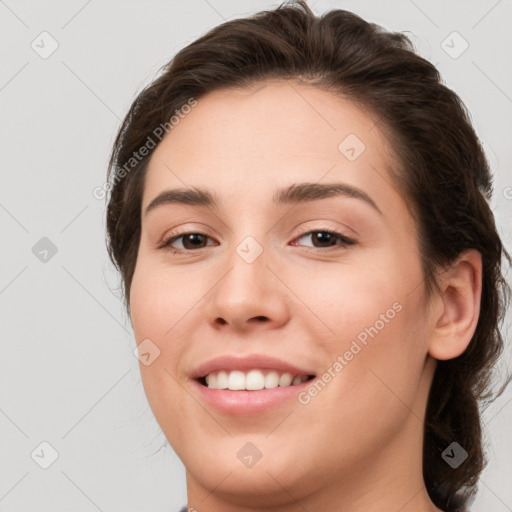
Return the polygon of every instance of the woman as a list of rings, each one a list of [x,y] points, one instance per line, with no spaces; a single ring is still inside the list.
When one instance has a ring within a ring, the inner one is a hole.
[[[492,177],[481,146],[460,98],[443,84],[435,67],[415,53],[409,40],[402,34],[390,33],[344,10],[335,10],[317,18],[303,1],[222,24],[180,51],[131,106],[115,142],[109,167],[110,193],[107,216],[109,254],[122,275],[126,304],[136,337],[145,392],[165,436],[186,467],[188,510],[229,511],[455,511],[465,511],[484,465],[478,401],[486,397],[493,367],[504,346],[498,329],[508,295],[500,265],[504,251],[489,206]]]

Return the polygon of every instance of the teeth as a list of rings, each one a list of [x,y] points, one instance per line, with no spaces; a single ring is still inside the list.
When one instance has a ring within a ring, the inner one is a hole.
[[[245,385],[247,390],[260,390],[265,388],[266,380],[264,376],[261,371],[255,370],[251,370],[246,376],[246,380]]]
[[[271,371],[266,375],[265,380],[265,388],[271,389],[274,388],[278,387],[279,383],[279,375],[276,371]]]
[[[304,375],[295,376],[289,373],[283,373],[281,374],[276,371],[264,371],[255,369],[248,372],[244,372],[236,370],[231,372],[225,371],[213,372],[206,376],[206,383],[208,388],[215,389],[244,390],[251,390],[272,389],[278,387],[294,386],[306,381],[308,377]]]
[[[240,371],[231,371],[228,377],[228,389],[233,390],[245,390],[246,381],[244,373]]]
[[[228,387],[228,376],[227,372],[223,371],[219,371],[216,377],[216,389],[227,389]]]
[[[293,378],[292,385],[293,386],[300,384],[302,382],[302,378],[299,376],[297,376]]]
[[[279,386],[290,386],[292,382],[293,378],[293,376],[292,375],[288,373],[283,373],[285,374],[282,374],[279,380]]]
[[[216,375],[214,374],[208,374],[205,379],[208,387],[216,389]]]

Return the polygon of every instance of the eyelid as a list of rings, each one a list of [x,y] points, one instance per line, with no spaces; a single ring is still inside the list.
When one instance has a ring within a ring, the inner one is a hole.
[[[161,236],[155,244],[158,248],[163,244],[164,244],[172,238],[177,238],[184,235],[189,234],[200,234],[208,237],[213,239],[215,235],[209,234],[211,230],[205,227],[194,227],[196,226],[188,227],[188,223],[185,227],[179,227],[168,232]],[[196,224],[195,222],[191,224]]]
[[[325,231],[337,234],[341,237],[348,239],[352,239],[352,237],[341,232],[339,228],[332,227],[330,226],[325,225],[321,226],[312,226],[314,227],[309,226],[302,228],[300,228],[295,238],[299,237],[304,234],[308,234],[312,232],[321,232]]]

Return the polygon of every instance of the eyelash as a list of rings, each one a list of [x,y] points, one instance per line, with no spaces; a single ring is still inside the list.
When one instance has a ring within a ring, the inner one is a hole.
[[[338,249],[342,247],[348,247],[356,244],[356,241],[336,231],[329,229],[316,229],[299,233],[298,237],[299,239],[307,235],[315,233],[327,233],[335,236],[339,238],[341,242],[340,247],[334,247],[320,248],[310,247],[307,249],[320,250],[323,252],[327,252]],[[174,254],[188,254],[196,252],[203,248],[193,249],[178,249],[170,247],[173,242],[188,235],[194,234],[203,236],[210,238],[209,236],[201,232],[191,231],[193,232],[186,232],[179,234],[173,233],[158,246],[158,249],[168,250]]]

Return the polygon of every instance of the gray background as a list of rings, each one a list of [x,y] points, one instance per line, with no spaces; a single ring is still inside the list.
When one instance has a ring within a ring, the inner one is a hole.
[[[0,282],[2,353],[0,360],[0,510],[13,512],[104,511],[175,511],[186,502],[184,469],[176,455],[168,448],[145,399],[136,358],[132,354],[135,342],[120,300],[119,280],[108,260],[105,245],[105,201],[94,198],[93,189],[105,183],[107,158],[118,124],[138,92],[177,51],[222,21],[279,5],[280,2],[253,1],[190,0],[186,2],[88,0],[48,1],[0,0],[1,57],[0,98],[2,109],[0,124],[2,142],[0,216],[3,243]],[[391,30],[410,31],[421,53],[438,66],[445,79],[467,104],[496,175],[493,206],[503,239],[511,252],[512,186],[511,163],[512,108],[511,37],[512,4],[511,0],[467,1],[318,1],[309,2],[317,14],[334,7],[347,8]],[[509,433],[512,420],[512,386],[485,412],[487,448],[491,462],[482,477],[473,511],[512,511],[512,444]],[[40,466],[52,462],[52,448],[40,444],[47,441],[59,455],[46,470]],[[511,342],[508,329],[506,359],[510,364]],[[55,40],[59,46],[51,56],[45,55]]]

